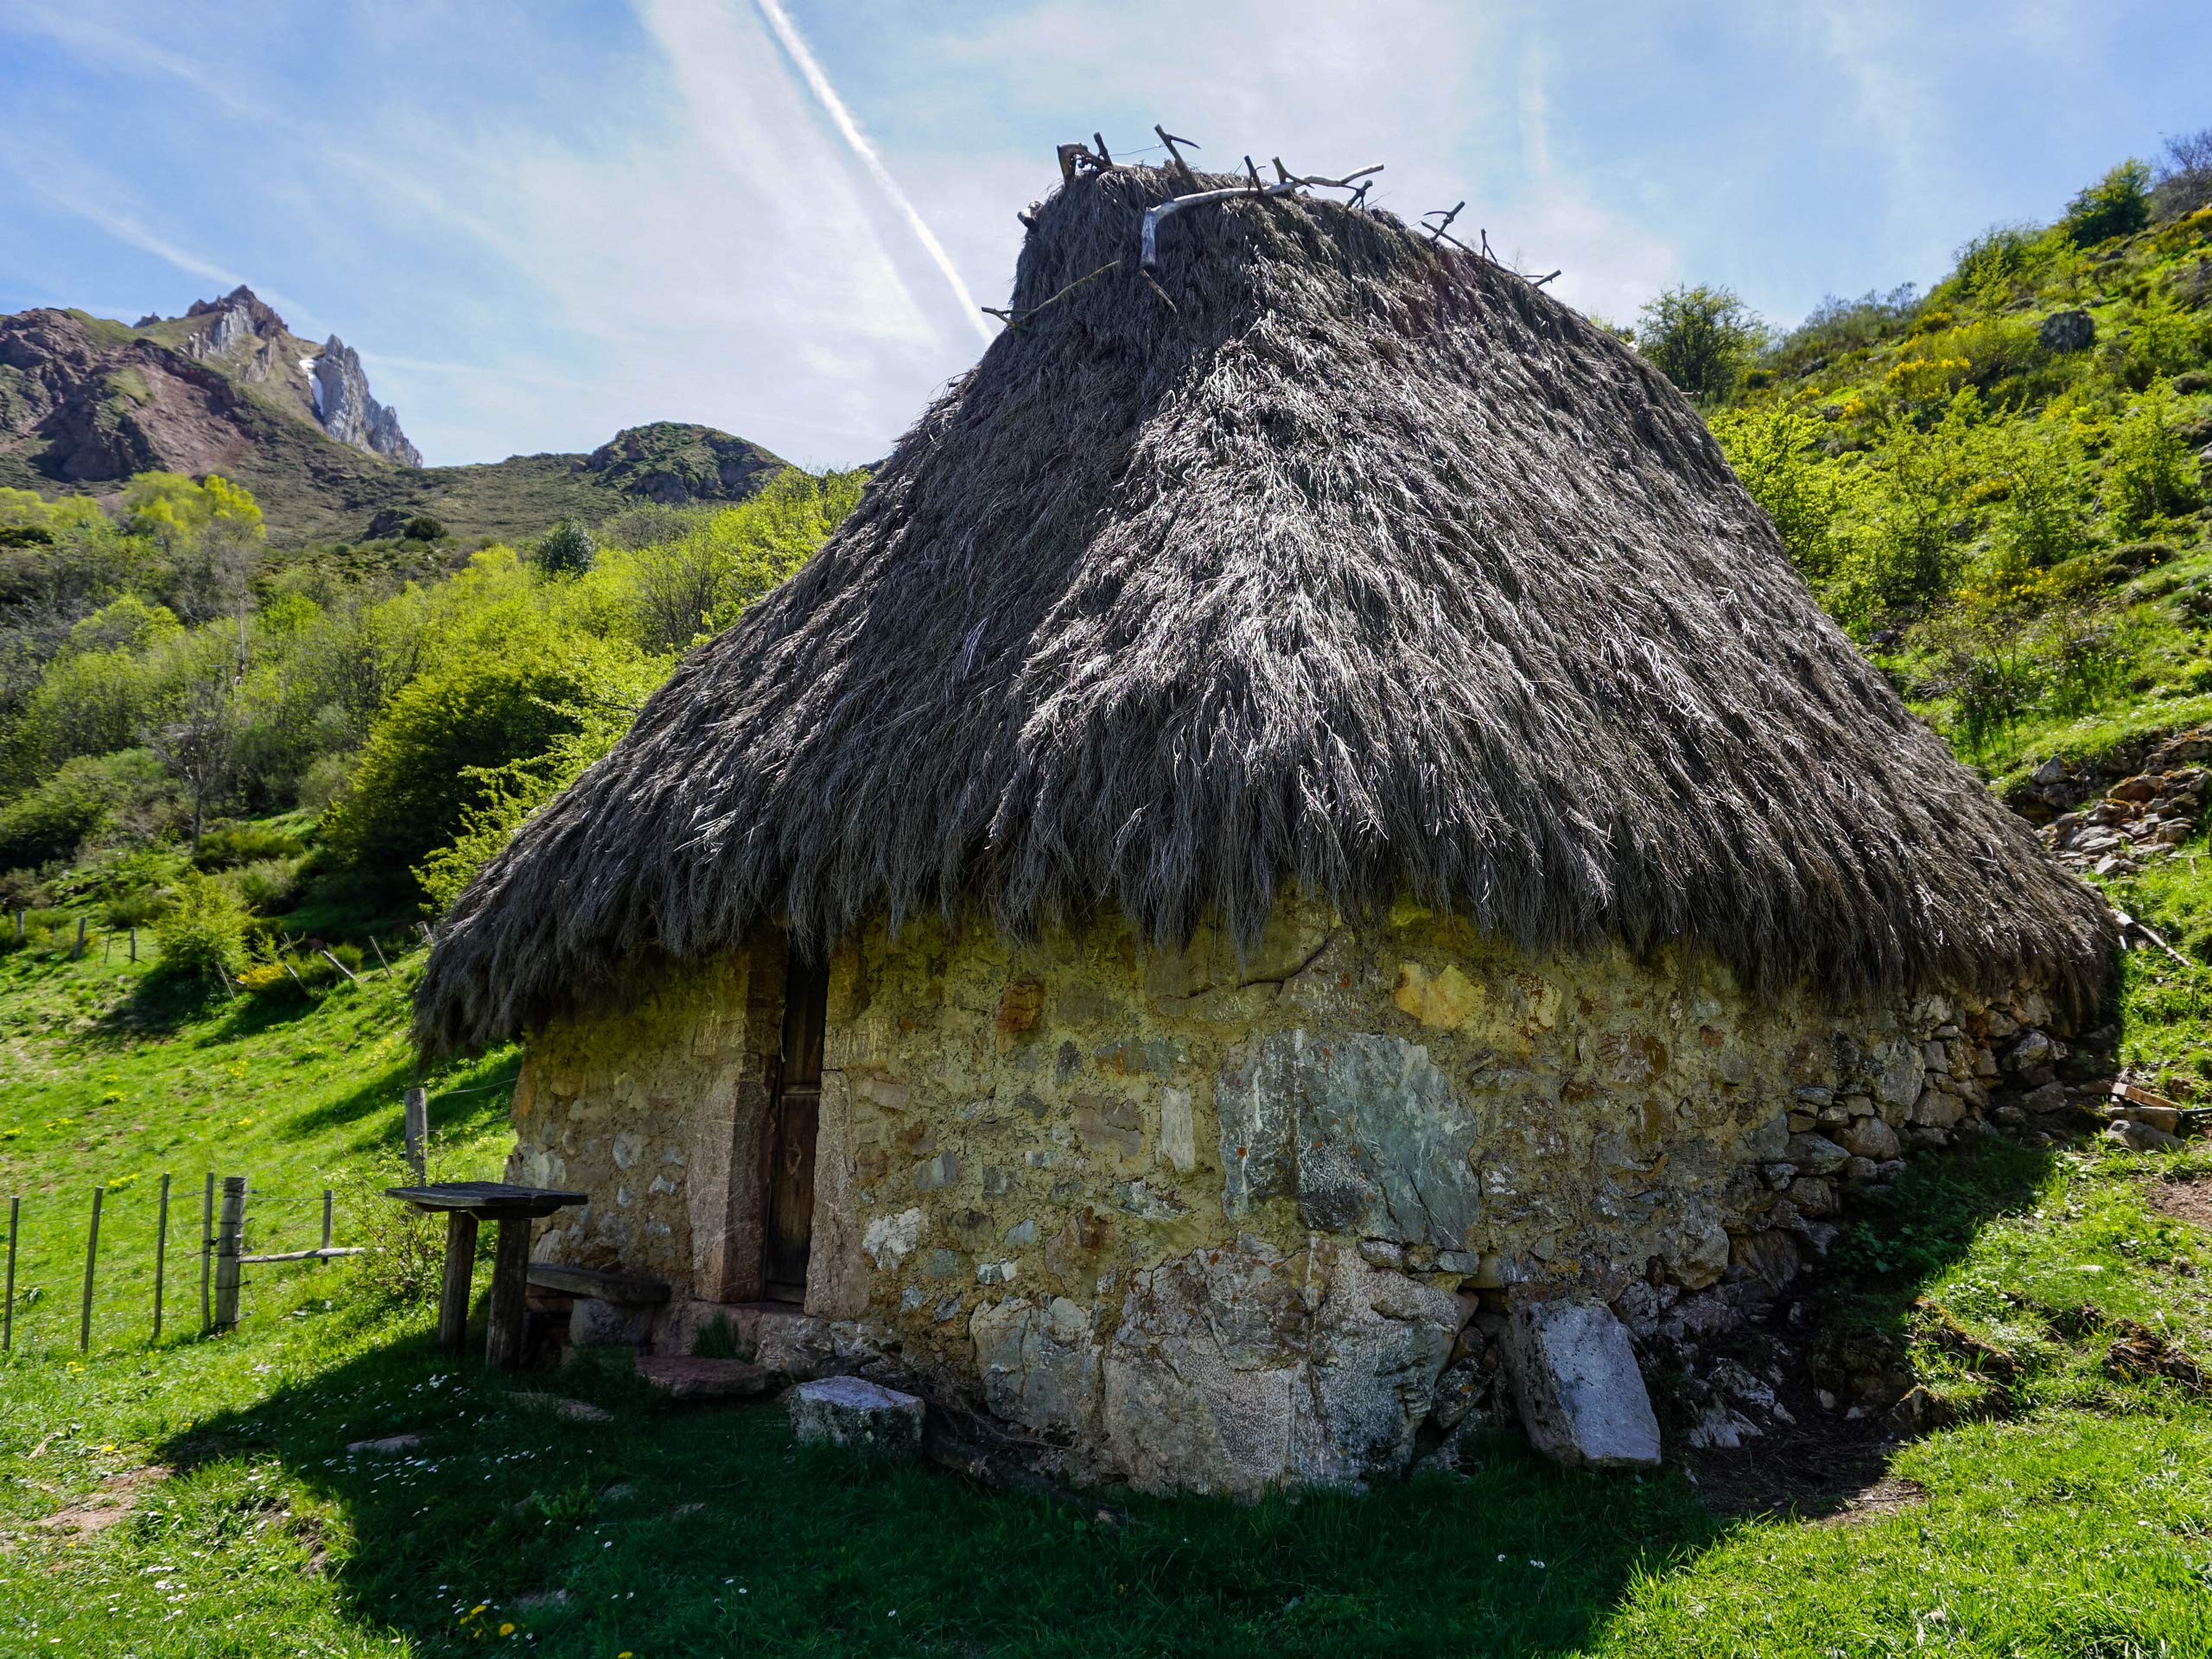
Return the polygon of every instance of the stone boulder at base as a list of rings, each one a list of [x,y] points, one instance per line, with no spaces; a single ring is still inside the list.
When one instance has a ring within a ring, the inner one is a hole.
[[[798,1441],[830,1443],[897,1458],[918,1456],[921,1447],[925,1408],[921,1399],[857,1377],[838,1376],[799,1383],[790,1395],[790,1412]]]
[[[1515,1311],[1508,1333],[1507,1354],[1523,1426],[1533,1446],[1562,1464],[1607,1467],[1650,1466],[1661,1459],[1658,1427],[1624,1327],[1610,1310],[1599,1305],[1560,1300],[1536,1303]]]

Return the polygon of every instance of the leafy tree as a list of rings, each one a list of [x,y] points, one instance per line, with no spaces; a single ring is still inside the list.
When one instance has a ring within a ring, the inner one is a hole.
[[[597,546],[588,531],[576,521],[565,519],[556,524],[539,538],[535,549],[536,563],[550,575],[580,575],[590,570],[597,557]]]
[[[2125,535],[2138,535],[2164,516],[2186,511],[2196,504],[2199,482],[2198,461],[2173,425],[2175,399],[2170,389],[2162,385],[2140,400],[2119,425],[2112,444],[2107,471],[2107,506],[2115,524]]]
[[[374,884],[390,889],[412,885],[414,870],[431,851],[455,838],[469,809],[483,805],[495,791],[486,778],[515,763],[541,757],[583,723],[568,709],[589,701],[606,658],[627,651],[588,639],[542,639],[509,656],[464,658],[421,677],[398,693],[372,728],[349,792],[324,817],[325,842]]]
[[[1982,411],[1979,397],[1970,387],[1954,397],[1942,418],[1925,432],[1904,418],[1892,418],[1863,474],[1852,552],[1845,572],[1843,611],[1855,620],[1919,610],[1944,595],[1966,566],[1961,493],[1972,474],[1973,429]]]
[[[2062,222],[2066,234],[2075,246],[2086,248],[2143,229],[2150,221],[2150,169],[2139,160],[2131,159],[2114,168],[2097,182],[2083,188],[2070,201]]]
[[[1777,404],[1761,409],[1733,411],[1714,417],[1713,433],[1750,493],[1772,519],[1796,565],[1811,582],[1824,583],[1834,576],[1840,556],[1835,531],[1845,499],[1838,468],[1820,451],[1827,424],[1800,404]]]
[[[1749,360],[1765,339],[1764,324],[1736,295],[1726,287],[1678,285],[1664,291],[1643,308],[1636,334],[1639,351],[1684,394],[1700,405],[1715,406],[1734,395]]]
[[[448,532],[442,522],[434,517],[426,514],[415,517],[407,521],[402,531],[403,539],[423,543],[434,543],[443,539]]]
[[[1986,436],[1983,454],[1986,476],[2001,484],[2005,493],[1996,506],[2000,544],[2014,563],[2031,569],[2056,565],[2076,556],[2085,549],[2085,503],[2074,472],[2079,449],[2066,423],[2014,422],[1994,427]]]

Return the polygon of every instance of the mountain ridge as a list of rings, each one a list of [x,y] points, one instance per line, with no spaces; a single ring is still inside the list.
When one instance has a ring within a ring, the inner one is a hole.
[[[592,452],[543,454],[455,467],[425,467],[392,408],[375,399],[357,353],[334,334],[320,345],[293,333],[274,309],[243,284],[173,319],[148,315],[132,325],[71,308],[40,308],[0,316],[0,485],[56,493],[111,494],[136,473],[159,469],[199,477],[218,473],[250,488],[262,505],[271,541],[280,546],[377,538],[414,518],[435,518],[450,536],[488,540],[527,537],[564,517],[594,524],[637,504],[743,499],[787,463],[760,445],[700,423],[661,422],[626,429]]]

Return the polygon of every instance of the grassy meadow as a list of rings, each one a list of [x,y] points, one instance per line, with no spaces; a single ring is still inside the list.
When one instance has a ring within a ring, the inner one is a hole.
[[[428,1303],[395,1292],[378,1258],[251,1268],[235,1334],[199,1334],[194,1217],[173,1228],[168,1328],[149,1342],[153,1191],[166,1169],[194,1197],[204,1169],[251,1176],[250,1249],[314,1243],[321,1187],[340,1189],[338,1242],[359,1243],[383,1211],[372,1190],[396,1159],[401,1091],[414,1077],[401,1020],[421,954],[274,1013],[263,999],[184,999],[97,945],[79,963],[60,944],[0,962],[8,1084],[0,1188],[25,1197],[16,1348],[0,1365],[0,1651],[74,1656],[444,1655],[498,1645],[564,1656],[717,1654],[2187,1654],[2212,1652],[2212,1416],[2198,1383],[2113,1368],[2110,1345],[2131,1320],[2195,1347],[2212,1320],[2212,1231],[2167,1211],[2212,1171],[2212,1148],[2162,1156],[1990,1143],[1918,1165],[1893,1203],[1853,1224],[1815,1316],[1897,1338],[1942,1426],[1890,1448],[1869,1432],[1866,1502],[1831,1488],[1710,1503],[1736,1476],[1789,1465],[1781,1446],[1624,1478],[1556,1470],[1502,1428],[1468,1477],[1427,1476],[1370,1493],[1281,1496],[1253,1506],[1095,1492],[1066,1503],[978,1485],[934,1466],[884,1471],[795,1446],[777,1405],[673,1406],[603,1363],[505,1378],[433,1348]],[[511,1054],[428,1079],[442,1173],[497,1173]],[[93,1183],[109,1186],[92,1350],[76,1351],[85,1212]],[[2175,991],[2145,967],[2128,993],[2131,1014]],[[346,1449],[397,1434],[420,1438],[397,1454]],[[606,1421],[572,1421],[556,1401],[594,1404]]]

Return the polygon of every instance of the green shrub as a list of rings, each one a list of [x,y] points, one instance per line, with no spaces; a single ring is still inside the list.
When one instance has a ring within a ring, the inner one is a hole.
[[[146,751],[130,750],[70,760],[33,788],[0,808],[0,868],[31,867],[72,856],[82,842],[114,825],[129,809],[162,794],[167,780],[159,762]]]
[[[548,753],[558,738],[576,732],[582,723],[572,706],[589,699],[594,674],[616,652],[595,640],[569,642],[558,660],[540,660],[528,649],[510,657],[465,660],[416,680],[397,696],[371,733],[351,788],[323,818],[324,843],[334,858],[375,886],[391,891],[404,891],[426,854],[454,840],[467,811],[496,792],[486,774]]]
[[[2168,515],[2184,512],[2195,505],[2199,487],[2198,462],[2173,426],[2174,401],[2170,391],[2161,389],[2142,398],[2120,423],[2107,455],[2107,511],[2122,534],[2136,535]]]
[[[415,517],[408,521],[402,531],[403,539],[423,543],[432,543],[444,539],[447,533],[445,526],[435,518],[426,514]]]
[[[1825,582],[1834,576],[1839,553],[1834,529],[1843,505],[1843,489],[1837,467],[1819,449],[1828,424],[1798,405],[1730,411],[1712,421],[1713,435],[1753,499],[1772,518],[1794,562],[1810,582]]]
[[[2131,159],[2113,168],[2102,179],[2078,192],[2069,203],[2061,224],[2075,246],[2086,248],[2142,229],[2150,223],[2150,168],[2140,161]]]
[[[232,879],[244,902],[258,915],[272,915],[289,908],[296,900],[301,885],[301,868],[298,860],[279,857],[257,860],[238,868]]]
[[[159,964],[165,972],[197,978],[235,970],[243,960],[248,916],[245,905],[226,884],[195,872],[188,872],[176,888],[175,904],[156,925]]]
[[[536,562],[550,575],[580,575],[590,570],[597,558],[597,546],[588,531],[576,521],[563,518],[540,537],[532,552]]]
[[[216,871],[266,861],[296,857],[304,850],[303,843],[296,836],[257,823],[219,825],[203,834],[192,858],[195,866],[204,871]]]

